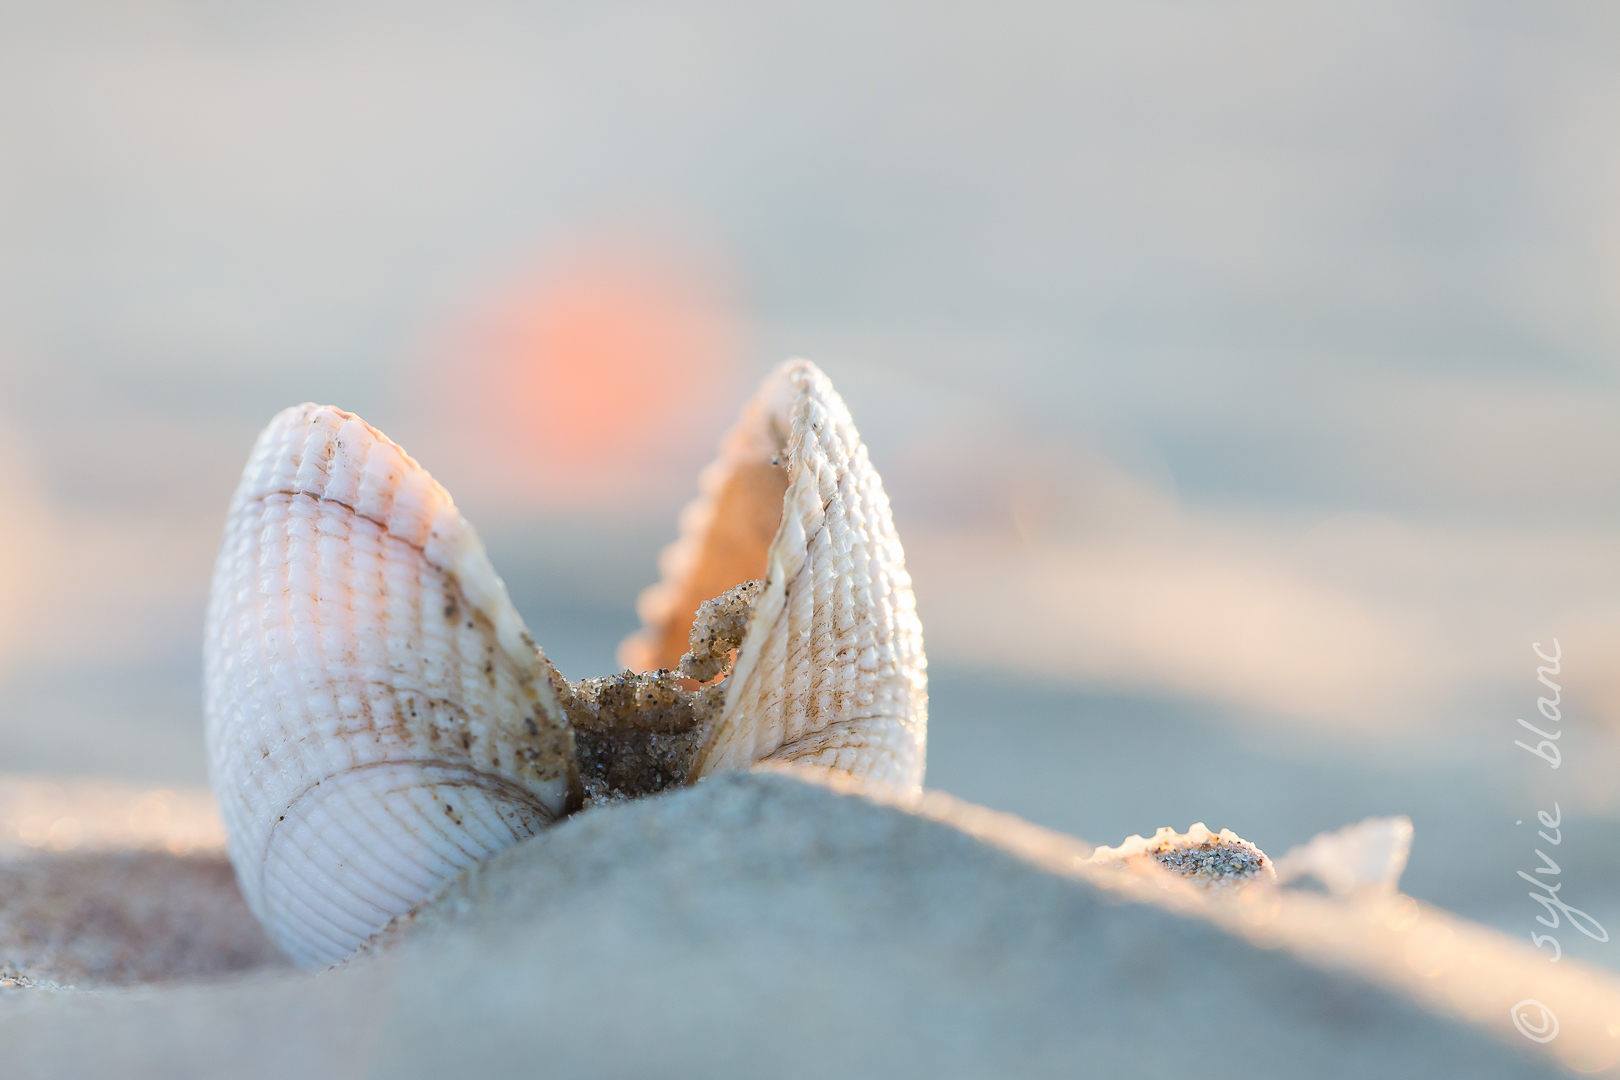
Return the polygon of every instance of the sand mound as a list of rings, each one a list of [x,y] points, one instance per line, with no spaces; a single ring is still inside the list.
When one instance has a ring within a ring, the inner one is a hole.
[[[1614,981],[1573,968],[1560,972],[1521,947],[1399,897],[1352,912],[1328,897],[1264,891],[1257,900],[1214,899],[1167,875],[1129,876],[1082,865],[1088,845],[938,796],[898,807],[802,776],[759,774],[718,778],[668,796],[589,811],[491,861],[397,934],[397,945],[320,975],[270,971],[212,983],[82,994],[14,993],[0,997],[0,1044],[20,1075],[275,1076],[364,1073],[409,1077],[528,1075],[1256,1076],[1350,1078],[1415,1075],[1483,1078],[1561,1075],[1551,1054],[1599,1053],[1602,1033],[1577,1030],[1589,1008],[1610,1009],[1620,998]],[[1506,1017],[1463,1020],[1521,988],[1563,1011],[1565,1035],[1542,1049],[1514,1035]]]

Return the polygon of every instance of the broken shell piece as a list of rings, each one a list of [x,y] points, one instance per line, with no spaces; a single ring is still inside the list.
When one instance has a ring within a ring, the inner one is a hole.
[[[1403,815],[1369,819],[1318,835],[1305,844],[1288,851],[1277,860],[1276,869],[1279,883],[1291,883],[1307,877],[1314,878],[1333,894],[1346,895],[1362,892],[1394,892],[1409,858],[1414,832],[1411,820]]]
[[[725,643],[738,638],[735,602],[701,608],[702,603],[748,581],[750,610],[714,716],[691,763],[690,778],[762,762],[807,764],[916,790],[923,781],[926,732],[926,662],[912,588],[884,489],[846,407],[824,374],[807,361],[783,364],[768,378],[701,478],[699,497],[682,512],[680,537],[659,559],[663,580],[640,598],[644,628],[621,648],[621,662],[638,671],[675,668],[701,679],[715,672],[719,649],[688,628],[710,624]]]
[[[1211,888],[1229,888],[1259,881],[1272,882],[1276,876],[1271,860],[1256,846],[1226,829],[1214,833],[1199,821],[1182,834],[1169,827],[1159,828],[1150,839],[1134,834],[1116,847],[1097,847],[1087,860],[1090,864],[1129,870],[1151,867],[1162,867],[1199,885]]]
[[[281,412],[259,438],[232,503],[212,586],[205,642],[206,711],[211,781],[227,826],[231,856],[243,894],[279,946],[298,962],[317,966],[344,958],[395,917],[413,909],[465,869],[564,815],[580,798],[572,741],[549,661],[536,649],[475,534],[444,490],[400,448],[358,417],[334,408],[307,404]]]

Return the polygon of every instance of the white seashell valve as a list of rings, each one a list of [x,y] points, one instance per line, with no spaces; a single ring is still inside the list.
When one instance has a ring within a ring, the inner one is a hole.
[[[926,661],[915,599],[886,494],[845,404],[821,370],[803,360],[783,364],[767,379],[702,476],[700,496],[681,514],[681,536],[660,558],[663,579],[640,598],[645,628],[621,648],[621,659],[636,670],[675,666],[698,603],[747,578],[763,578],[719,711],[693,761],[691,778],[765,761],[821,766],[908,790],[922,785],[926,745]]]
[[[259,438],[232,503],[213,582],[205,641],[206,710],[211,780],[228,828],[230,853],[246,900],[284,951],[303,964],[335,963],[479,861],[559,818],[578,798],[571,737],[544,657],[534,646],[474,533],[442,487],[396,445],[351,413],[309,404],[282,411]]]

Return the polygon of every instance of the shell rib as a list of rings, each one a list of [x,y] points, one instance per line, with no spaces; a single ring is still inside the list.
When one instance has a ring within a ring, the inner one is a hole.
[[[535,648],[478,539],[442,487],[396,445],[359,418],[334,408],[306,404],[281,412],[260,436],[235,495],[213,581],[205,644],[206,707],[211,779],[228,828],[230,852],[244,895],[276,942],[301,964],[327,964],[347,956],[395,917],[410,911],[466,868],[550,823],[579,801],[572,740],[548,660]]]
[[[646,626],[621,648],[621,660],[635,670],[676,667],[700,602],[748,579],[764,578],[719,709],[693,760],[690,778],[767,761],[820,766],[906,788],[921,787],[926,737],[926,663],[914,596],[885,492],[844,403],[820,369],[803,360],[783,364],[767,379],[701,479],[701,495],[682,513],[680,537],[660,558],[663,581],[643,594],[639,607]]]

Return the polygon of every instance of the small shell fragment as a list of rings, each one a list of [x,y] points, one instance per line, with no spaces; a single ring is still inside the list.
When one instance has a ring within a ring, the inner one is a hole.
[[[1273,882],[1276,875],[1270,859],[1256,846],[1227,829],[1215,833],[1198,821],[1183,834],[1167,826],[1159,828],[1151,838],[1133,834],[1117,846],[1095,848],[1088,860],[1090,864],[1130,870],[1152,867],[1162,867],[1198,885],[1214,889],[1223,889],[1261,881]]]
[[[1332,894],[1345,895],[1367,892],[1395,892],[1410,855],[1414,832],[1411,820],[1403,815],[1368,819],[1338,829],[1319,834],[1301,846],[1291,849],[1278,858],[1276,868],[1279,882],[1286,884],[1313,877]]]

